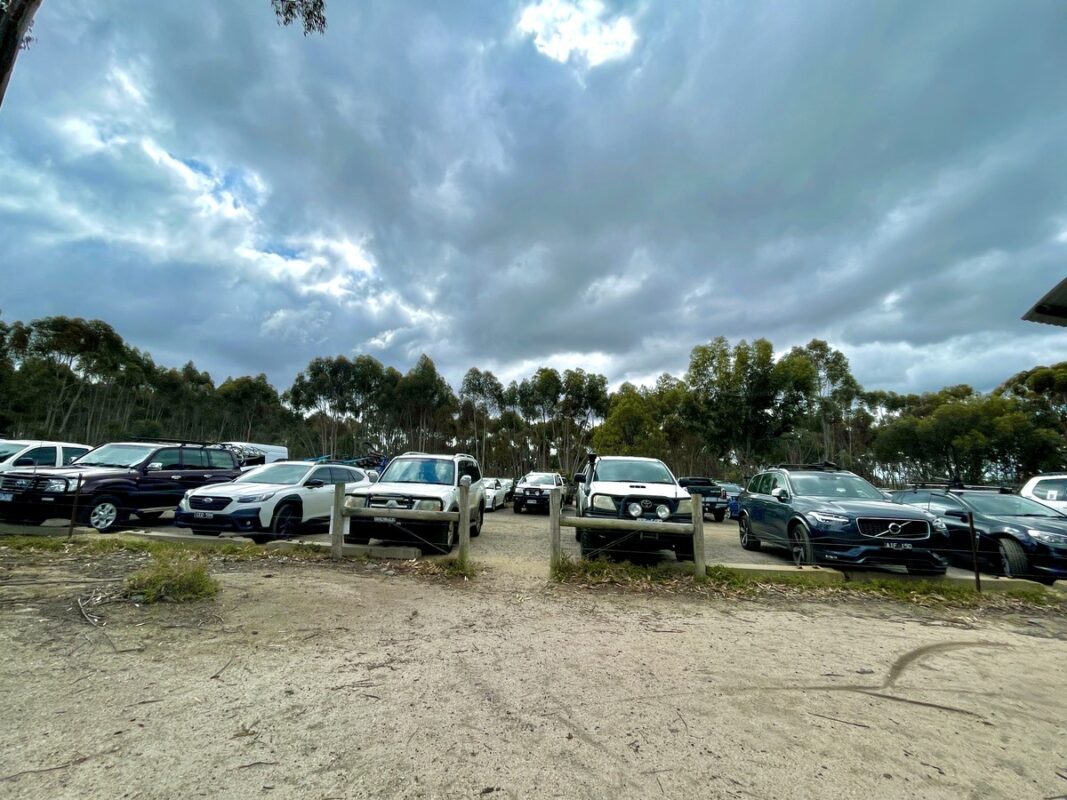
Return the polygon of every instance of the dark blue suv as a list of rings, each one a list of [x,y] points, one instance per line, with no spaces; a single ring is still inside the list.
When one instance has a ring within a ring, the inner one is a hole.
[[[922,510],[888,501],[886,495],[859,476],[828,463],[823,465],[784,465],[762,472],[754,477],[740,496],[740,542],[745,550],[758,550],[762,543],[787,547],[797,565],[819,564],[862,567],[903,566],[915,574],[940,575],[945,573],[949,562],[937,552],[946,549],[947,537],[944,523]]]

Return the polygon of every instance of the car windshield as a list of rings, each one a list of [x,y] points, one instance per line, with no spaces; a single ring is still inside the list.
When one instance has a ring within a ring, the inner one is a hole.
[[[296,485],[300,483],[311,467],[298,464],[274,464],[259,467],[241,475],[233,482],[267,484]]]
[[[555,486],[555,477],[551,474],[530,474],[522,481],[527,484],[539,486],[544,485],[551,486]]]
[[[8,460],[8,458],[24,449],[27,445],[23,443],[9,442],[0,443],[0,461]]]
[[[846,499],[866,499],[886,501],[886,496],[872,485],[858,476],[832,473],[812,473],[800,474],[792,473],[789,478],[797,495]]]
[[[72,466],[96,466],[120,468],[129,468],[139,464],[155,451],[156,447],[149,445],[144,446],[119,444],[106,444],[89,452],[72,462]]]
[[[392,461],[381,477],[380,482],[407,483],[422,483],[450,485],[454,485],[455,465],[451,460],[428,458],[403,458]]]
[[[674,484],[675,482],[670,472],[662,462],[657,461],[603,460],[598,463],[594,476],[594,480],[617,482],[655,483],[660,484]]]
[[[732,483],[720,483],[719,485],[728,492],[735,492],[739,493],[742,491],[742,487],[740,485]]]
[[[1011,516],[1052,517],[1063,518],[1064,515],[1051,508],[1040,503],[1020,496],[994,493],[987,494],[969,493],[961,498],[975,510],[980,513],[995,516]]]

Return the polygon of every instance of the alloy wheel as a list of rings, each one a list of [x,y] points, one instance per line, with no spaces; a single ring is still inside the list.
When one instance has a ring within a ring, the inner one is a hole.
[[[90,517],[90,521],[93,527],[99,530],[106,530],[114,525],[118,517],[118,509],[113,503],[107,502],[99,504],[93,508]]]

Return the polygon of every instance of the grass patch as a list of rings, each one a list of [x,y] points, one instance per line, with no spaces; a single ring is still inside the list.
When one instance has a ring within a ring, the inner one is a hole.
[[[876,598],[930,607],[1014,609],[1031,608],[1067,609],[1067,597],[1038,585],[979,593],[970,586],[932,580],[898,580],[890,577],[828,584],[824,578],[813,575],[762,575],[715,565],[709,567],[707,580],[699,581],[691,574],[668,565],[650,566],[604,560],[589,561],[565,557],[551,577],[558,582],[587,586],[617,586],[642,591],[688,592],[709,595],[752,598],[786,594],[798,599]]]
[[[469,580],[476,577],[477,571],[473,563],[469,560],[463,560],[456,556],[451,556],[442,559],[426,560],[422,559],[406,563],[411,567],[411,571],[417,574],[439,576],[451,579],[458,579]]]
[[[219,584],[208,572],[208,564],[205,559],[174,554],[160,555],[156,554],[151,565],[128,576],[125,583],[125,593],[130,599],[145,603],[167,602],[182,603],[211,598],[218,594]]]
[[[21,535],[0,535],[0,550],[5,548],[17,551],[54,553],[69,553],[89,555],[104,555],[123,551],[159,555],[187,553],[192,551],[243,559],[263,558],[273,553],[252,544],[223,541],[211,541],[190,545],[174,542],[154,541],[132,537],[126,538],[122,534],[94,537],[76,537],[69,541],[63,536],[52,537]],[[304,556],[322,556],[315,548],[304,546],[287,552]]]

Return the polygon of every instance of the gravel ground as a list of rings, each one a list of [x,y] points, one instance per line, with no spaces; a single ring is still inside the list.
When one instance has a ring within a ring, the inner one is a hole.
[[[446,582],[399,573],[387,563],[216,562],[222,590],[217,600],[186,606],[101,605],[105,628],[92,627],[80,616],[75,599],[99,584],[78,584],[121,566],[114,555],[104,564],[61,555],[50,560],[6,555],[0,565],[0,688],[5,718],[0,730],[0,795],[16,800],[108,797],[147,800],[181,797],[257,798],[692,798],[1033,798],[1061,796],[1065,788],[1067,694],[1062,691],[1067,625],[1061,617],[959,617],[891,603],[702,600],[695,597],[577,589],[495,568],[494,551],[507,563],[535,563],[513,555],[545,537],[520,534],[530,520],[501,515],[478,541],[479,562],[491,564],[471,582]]]

